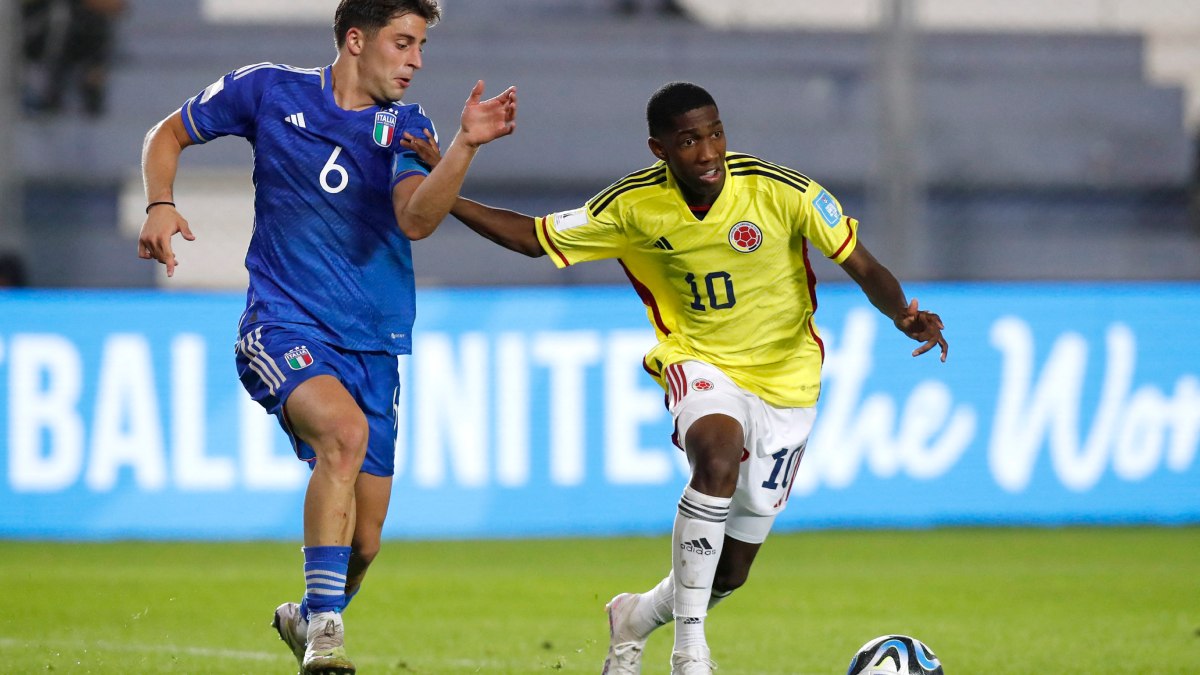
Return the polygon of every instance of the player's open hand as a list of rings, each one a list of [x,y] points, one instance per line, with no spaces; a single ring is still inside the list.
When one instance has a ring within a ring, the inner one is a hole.
[[[913,298],[908,306],[894,318],[894,324],[902,332],[911,338],[924,343],[911,353],[915,357],[930,351],[935,345],[941,348],[941,361],[945,363],[948,353],[948,344],[942,334],[945,325],[937,314],[927,311],[919,310],[917,298]]]
[[[195,237],[186,221],[173,206],[163,204],[150,209],[139,234],[138,251],[139,258],[156,260],[167,266],[167,277],[172,277],[178,263],[173,252],[171,240],[176,233],[181,234],[185,240],[194,241]]]
[[[400,141],[401,146],[416,153],[419,160],[432,169],[441,160],[441,153],[432,133],[429,129],[422,129],[423,137],[418,137],[408,132],[404,132]]]
[[[478,80],[464,106],[461,121],[460,139],[473,146],[478,146],[512,133],[515,128],[515,120],[517,108],[516,88],[511,86],[498,96],[485,100],[481,100],[484,90],[484,81]]]

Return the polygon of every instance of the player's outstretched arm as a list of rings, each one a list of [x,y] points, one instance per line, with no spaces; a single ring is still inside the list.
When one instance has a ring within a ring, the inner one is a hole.
[[[510,87],[498,96],[483,101],[484,84],[482,80],[477,82],[465,104],[459,130],[440,160],[425,179],[406,179],[397,184],[393,191],[393,205],[398,226],[409,239],[416,240],[429,236],[450,211],[459,192],[469,166],[480,146],[498,138],[511,134],[515,128],[516,104],[516,87]]]
[[[139,234],[138,255],[144,259],[154,259],[165,265],[168,277],[172,276],[177,263],[170,240],[177,233],[182,234],[183,238],[190,241],[195,239],[187,222],[173,205],[173,186],[182,150],[193,144],[184,127],[180,111],[176,111],[149,130],[145,138],[142,156],[142,172],[147,201],[147,215]]]
[[[506,248],[531,257],[539,257],[545,254],[535,234],[536,221],[529,216],[509,210],[492,207],[459,196],[450,213],[478,234]],[[435,167],[440,161],[441,155],[430,130],[425,130],[421,137],[405,132],[401,141],[402,146],[416,153],[420,160],[430,167]]]
[[[941,351],[941,361],[945,361],[948,355],[948,344],[942,334],[945,325],[937,314],[919,309],[916,297],[909,302],[906,298],[900,284],[891,271],[875,259],[860,240],[858,246],[840,265],[860,287],[874,306],[891,319],[898,330],[923,344],[912,352],[913,357],[926,353],[937,345]]]
[[[901,314],[893,318],[894,325],[901,331],[913,339],[925,343],[913,351],[914,357],[929,351],[935,346],[941,347],[941,361],[945,363],[948,353],[948,345],[942,333],[944,325],[939,316],[935,313],[918,309],[918,300],[914,297]]]
[[[450,213],[478,234],[506,248],[530,257],[539,257],[545,254],[535,232],[536,220],[530,216],[513,211],[489,206],[465,198],[459,197]]]
[[[401,139],[398,143],[404,148],[415,152],[420,160],[431,169],[439,163],[441,158],[441,152],[430,129],[422,129],[422,136],[419,137],[407,131],[403,132]]]

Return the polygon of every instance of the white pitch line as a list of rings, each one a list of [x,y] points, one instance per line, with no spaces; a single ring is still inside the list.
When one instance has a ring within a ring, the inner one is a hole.
[[[223,649],[165,644],[140,644],[99,640],[90,642],[62,640],[23,640],[12,638],[0,638],[0,646],[9,648],[24,647],[48,648],[75,651],[93,649],[112,651],[130,651],[148,653],[163,653],[238,659],[268,660],[273,661],[282,658],[282,654],[254,651]]]
[[[183,654],[191,656],[266,661],[292,660],[279,651],[259,651],[220,649],[194,646],[181,646],[161,643],[155,644],[126,643],[103,640],[87,642],[64,640],[23,640],[15,638],[0,637],[0,648],[45,648],[69,651],[85,651],[92,649],[127,653],[131,651],[152,654],[158,653],[174,655]],[[423,661],[417,665],[420,669],[443,668],[469,669],[473,672],[485,673],[500,670],[511,670],[514,665],[494,660],[478,660],[457,658],[432,661]],[[402,657],[384,657],[364,655],[356,656],[353,660],[360,665],[365,664],[395,666]],[[796,675],[791,671],[777,672],[772,671],[760,675]],[[544,663],[538,669],[546,669]]]
[[[187,655],[191,656],[262,661],[278,661],[291,658],[278,651],[258,651],[223,649],[193,646],[182,646],[163,643],[145,644],[118,642],[106,640],[86,641],[56,640],[23,640],[15,638],[0,637],[0,648],[34,648],[62,650],[68,652],[86,652],[90,649],[124,653],[133,652],[152,654]],[[444,660],[430,665],[450,666],[475,669],[484,672],[494,669],[507,668],[508,664],[495,661],[460,659]],[[398,659],[364,655],[354,657],[354,661],[359,664],[394,665]]]

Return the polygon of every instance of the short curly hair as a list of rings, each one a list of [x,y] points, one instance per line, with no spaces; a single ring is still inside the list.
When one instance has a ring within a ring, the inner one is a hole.
[[[650,136],[657,138],[671,129],[674,118],[689,111],[708,106],[716,107],[715,100],[706,90],[699,86],[688,82],[670,82],[659,88],[649,99],[646,110],[646,117]]]
[[[335,14],[333,26],[336,47],[340,49],[345,43],[346,36],[350,28],[357,27],[369,35],[373,35],[396,17],[408,14],[414,14],[426,20],[428,26],[433,26],[441,17],[441,10],[438,0],[341,0]]]

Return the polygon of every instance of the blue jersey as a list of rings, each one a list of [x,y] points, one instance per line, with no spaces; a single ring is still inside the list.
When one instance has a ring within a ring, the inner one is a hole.
[[[428,175],[429,169],[398,144],[405,130],[419,137],[433,126],[418,105],[391,104],[354,112],[339,108],[333,98],[331,68],[303,69],[263,62],[234,70],[186,102],[181,109],[184,125],[193,142],[203,143],[224,135],[244,136],[254,148],[255,226],[246,257],[249,285],[241,332],[261,323],[293,324],[311,327],[333,345],[352,350],[410,354],[412,328],[415,317],[415,294],[410,242],[396,223],[390,192],[397,182],[413,174]]]

